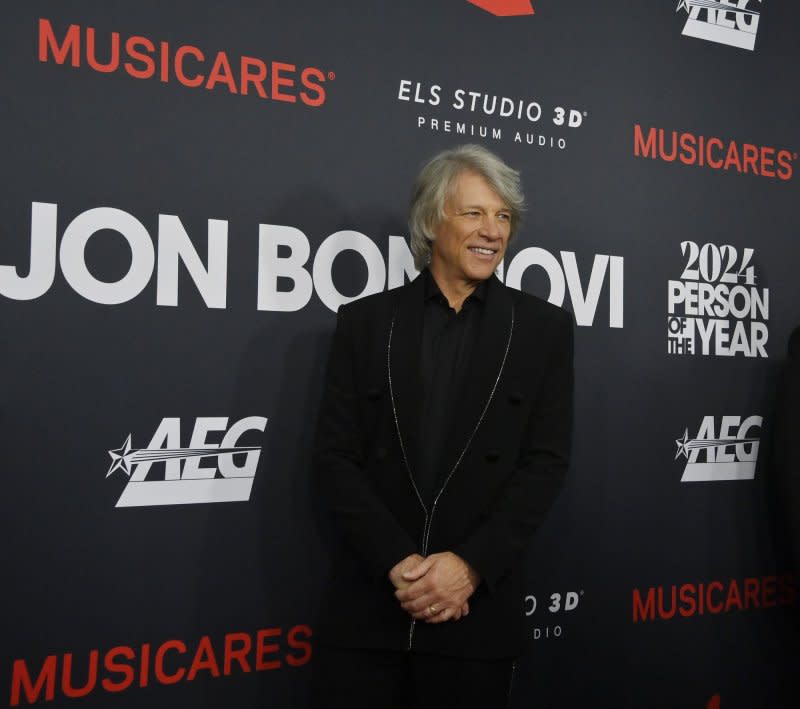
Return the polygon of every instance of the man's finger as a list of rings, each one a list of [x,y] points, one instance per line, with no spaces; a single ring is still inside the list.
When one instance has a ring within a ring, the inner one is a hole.
[[[420,562],[419,564],[403,573],[402,577],[404,580],[412,582],[417,580],[426,574],[436,561],[433,557],[428,557]]]
[[[461,615],[466,617],[469,613],[469,603],[465,601],[461,609]]]
[[[442,603],[436,604],[436,598],[430,595],[426,595],[419,598],[402,603],[401,602],[401,607],[407,612],[414,614],[418,613],[423,614],[427,613],[430,606],[434,605],[434,613],[437,608],[441,608]]]
[[[454,608],[445,608],[445,609],[429,617],[426,621],[428,623],[435,624],[449,621],[454,615]]]
[[[428,583],[423,582],[415,582],[401,589],[396,590],[394,594],[397,599],[402,602],[412,601],[430,593],[431,590]]]
[[[441,604],[429,603],[425,607],[418,611],[413,612],[412,616],[419,620],[427,622],[433,621],[434,619],[438,618],[444,613],[449,614],[450,609],[442,606]]]
[[[412,618],[422,621],[426,621],[433,617],[434,617],[431,613],[427,606],[423,609],[418,611],[408,611]]]

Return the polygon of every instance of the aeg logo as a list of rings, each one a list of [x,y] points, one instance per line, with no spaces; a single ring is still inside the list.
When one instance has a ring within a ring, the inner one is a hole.
[[[514,16],[533,15],[535,12],[530,0],[468,0],[468,2],[496,16]]]
[[[111,462],[106,478],[119,469],[130,478],[115,507],[131,507],[245,501],[249,499],[261,450],[261,446],[238,446],[239,439],[248,431],[264,432],[267,421],[265,417],[252,416],[240,420],[229,426],[227,417],[200,417],[196,419],[188,448],[180,447],[181,427],[179,418],[164,418],[146,447],[142,449],[132,448],[130,433],[120,448],[109,450]],[[163,475],[149,476],[154,463],[164,463]],[[211,432],[225,432],[219,444],[206,440]],[[202,458],[217,457],[217,466],[200,466]]]
[[[761,429],[763,417],[754,415],[742,420],[740,416],[723,416],[717,428],[715,416],[704,416],[696,438],[690,438],[686,428],[681,438],[675,439],[677,450],[675,457],[676,461],[682,454],[687,460],[680,482],[750,480],[754,478],[760,438],[752,435],[753,429]],[[704,459],[700,461],[701,453]]]
[[[682,31],[683,35],[749,50],[754,49],[760,16],[759,12],[748,8],[749,0],[680,0],[675,12],[683,9],[689,14]]]

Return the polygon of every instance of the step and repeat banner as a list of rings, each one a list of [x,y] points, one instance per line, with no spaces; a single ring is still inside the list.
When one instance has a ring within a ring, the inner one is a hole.
[[[800,10],[795,3],[767,0],[604,2],[539,0],[269,1],[259,2],[8,2],[2,10],[0,96],[0,437],[3,452],[0,706],[149,707],[304,707],[314,661],[316,612],[328,574],[331,531],[310,485],[310,450],[327,353],[339,305],[415,278],[405,217],[411,182],[422,162],[441,149],[469,141],[485,145],[521,171],[530,209],[502,268],[503,281],[565,307],[577,321],[575,456],[565,489],[531,547],[524,622],[531,643],[514,680],[513,707],[759,708],[796,706],[798,584],[786,547],[770,459],[776,397],[790,333],[799,322]]]

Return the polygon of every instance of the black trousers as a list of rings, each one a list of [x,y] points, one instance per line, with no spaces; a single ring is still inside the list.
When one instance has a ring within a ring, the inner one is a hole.
[[[511,659],[495,660],[454,658],[420,653],[345,649],[319,645],[315,647],[312,674],[312,709],[478,709],[507,709],[515,665]]]

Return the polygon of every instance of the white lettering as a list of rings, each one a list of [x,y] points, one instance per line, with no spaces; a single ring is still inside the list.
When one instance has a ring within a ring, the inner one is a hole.
[[[218,465],[220,473],[226,478],[243,477],[254,477],[260,454],[260,449],[244,453],[245,459],[241,466],[236,466],[234,462],[234,456],[243,454],[226,453],[220,454],[218,458]],[[236,447],[240,438],[246,431],[257,430],[263,433],[267,423],[267,417],[251,416],[242,419],[234,423],[227,432],[220,443],[220,448],[231,448]]]
[[[212,451],[219,448],[219,444],[209,443],[206,439],[210,432],[219,432],[227,430],[228,417],[197,417],[189,445],[190,449],[208,449]],[[202,456],[193,456],[186,459],[183,468],[182,479],[213,479],[216,472],[216,466],[206,467],[201,466]]]
[[[77,216],[66,228],[60,245],[60,262],[63,275],[73,289],[88,300],[98,303],[112,305],[123,303],[137,296],[147,285],[154,269],[155,257],[153,245],[147,230],[135,217],[121,210],[107,207],[102,207],[88,210]],[[116,282],[104,282],[94,277],[89,271],[85,262],[85,249],[89,239],[97,232],[107,229],[116,231],[126,239],[131,250],[131,263],[126,275]]]
[[[226,308],[227,274],[227,221],[208,219],[208,269],[204,268],[201,260],[179,218],[172,215],[159,215],[158,244],[157,305],[166,306],[178,306],[179,260],[183,262],[206,305],[211,308]]]
[[[56,260],[56,242],[57,204],[33,202],[31,208],[31,244],[30,267],[27,277],[19,277],[16,267],[8,265],[0,265],[0,295],[16,300],[33,300],[44,294],[51,286],[54,280]]]
[[[350,302],[366,295],[379,292],[384,289],[386,276],[383,258],[376,244],[365,235],[355,231],[343,230],[330,235],[320,246],[314,259],[313,272],[314,285],[319,298],[330,310],[337,311],[340,305]],[[354,250],[362,256],[367,266],[368,274],[366,286],[360,294],[353,296],[344,296],[336,288],[332,280],[332,267],[335,257],[344,250]]]
[[[405,238],[401,236],[389,236],[388,265],[388,288],[391,289],[404,285],[406,276],[412,281],[418,274],[414,264],[413,255]]]
[[[592,324],[599,301],[600,294],[609,258],[605,255],[595,255],[592,269],[586,294],[584,295],[578,271],[576,258],[574,252],[561,251],[561,255],[566,278],[577,325],[588,326]]]
[[[180,418],[164,418],[146,447],[149,451],[166,448],[171,449],[181,448],[180,435]],[[179,480],[181,476],[180,458],[165,460],[165,480]],[[143,462],[135,465],[130,478],[130,482],[137,482],[144,481],[153,463],[149,462]]]
[[[563,304],[566,291],[566,282],[560,265],[555,257],[547,251],[539,247],[529,247],[520,251],[511,262],[506,273],[506,285],[520,290],[524,273],[530,266],[539,266],[544,270],[548,277],[550,285],[550,291],[547,301],[559,306]]]
[[[261,224],[259,228],[259,249],[257,303],[258,310],[290,312],[300,310],[309,302],[313,291],[312,277],[303,266],[308,261],[310,254],[310,246],[308,240],[300,230],[293,227]],[[290,279],[295,286],[290,291],[278,291],[278,278]],[[277,254],[280,246],[288,247],[290,251],[289,256],[281,258]]]

